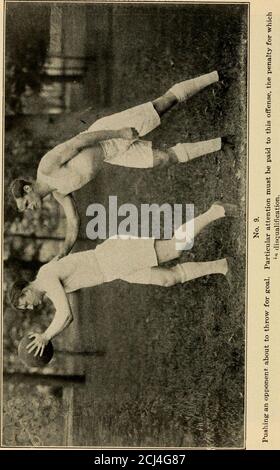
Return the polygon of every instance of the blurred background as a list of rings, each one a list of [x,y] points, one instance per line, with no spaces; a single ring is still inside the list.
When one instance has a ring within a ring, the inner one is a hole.
[[[236,447],[243,446],[245,289],[245,240],[247,91],[246,82],[247,52],[247,7],[243,5],[142,5],[25,3],[7,2],[6,6],[5,159],[4,294],[4,421],[3,444],[9,446],[107,445],[112,446],[199,446]],[[107,207],[109,195],[117,195],[119,203],[193,203],[197,214],[205,210],[218,198],[239,204],[242,212],[241,220],[216,222],[199,236],[192,251],[185,254],[183,261],[203,261],[231,255],[237,257],[234,279],[234,288],[230,293],[225,280],[218,276],[200,279],[171,289],[132,285],[119,281],[83,291],[70,297],[76,321],[55,340],[56,353],[52,362],[43,369],[30,369],[20,363],[17,356],[17,346],[22,336],[29,330],[44,331],[53,316],[52,304],[48,303],[36,313],[16,313],[9,305],[7,294],[9,287],[18,277],[33,278],[39,267],[57,254],[65,232],[65,221],[53,199],[46,199],[41,214],[18,214],[8,194],[8,185],[17,176],[34,177],[40,158],[52,147],[86,128],[99,117],[157,98],[176,82],[225,67],[236,72],[229,88],[217,83],[164,116],[161,127],[150,136],[157,146],[168,147],[179,142],[202,140],[235,133],[236,147],[234,152],[224,151],[190,163],[165,169],[137,170],[106,165],[95,180],[74,194],[82,219],[79,239],[74,250],[94,248],[97,243],[85,239],[86,209],[91,202],[99,202]]]

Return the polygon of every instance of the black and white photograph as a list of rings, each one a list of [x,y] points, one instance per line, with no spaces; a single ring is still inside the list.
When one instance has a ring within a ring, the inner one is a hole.
[[[126,448],[241,449],[245,448],[246,368],[246,220],[247,216],[249,8],[247,3],[181,2],[112,2],[6,1],[4,7],[4,70],[5,92],[3,188],[3,331],[2,446],[9,448]]]

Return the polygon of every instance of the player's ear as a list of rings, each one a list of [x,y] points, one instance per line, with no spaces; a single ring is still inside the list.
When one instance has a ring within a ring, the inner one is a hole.
[[[24,185],[23,189],[26,194],[27,192],[27,194],[32,191],[32,186],[30,185],[26,185],[28,184]]]

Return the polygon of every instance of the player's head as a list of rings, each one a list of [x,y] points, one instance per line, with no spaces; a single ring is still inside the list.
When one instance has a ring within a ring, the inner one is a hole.
[[[18,310],[32,310],[36,307],[42,303],[43,292],[42,292],[37,289],[29,282],[25,280],[19,280],[14,283],[11,288],[9,294],[10,302],[13,307]]]
[[[40,194],[36,190],[33,183],[22,178],[18,178],[13,180],[10,186],[10,191],[16,203],[18,210],[22,212],[28,209],[31,210],[40,209],[42,203]]]

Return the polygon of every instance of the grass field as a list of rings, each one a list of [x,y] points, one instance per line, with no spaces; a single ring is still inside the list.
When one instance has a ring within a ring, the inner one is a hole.
[[[245,230],[246,178],[246,9],[240,6],[204,7],[165,10],[157,8],[150,23],[149,35],[146,18],[141,21],[141,8],[133,22],[126,6],[113,20],[114,41],[120,45],[115,53],[115,74],[112,78],[114,106],[104,114],[123,109],[159,95],[175,82],[226,66],[236,70],[236,78],[227,89],[218,84],[205,90],[164,117],[162,126],[151,136],[156,145],[199,140],[227,134],[236,134],[235,152],[226,151],[202,158],[188,164],[162,169],[140,171],[107,165],[95,181],[76,194],[81,215],[91,201],[108,205],[108,195],[117,195],[120,203],[194,203],[196,215],[205,210],[217,199],[240,204],[242,217],[237,221],[224,220],[216,223],[199,235],[192,251],[183,255],[182,260],[211,260],[228,255],[237,256],[234,275],[234,285],[231,292],[223,276],[216,275],[167,289],[154,287],[131,285],[118,281],[79,293],[79,322],[82,345],[86,349],[103,349],[106,355],[87,362],[87,383],[83,389],[74,391],[74,444],[104,446],[243,446],[244,414],[245,261],[246,243]],[[88,220],[83,217],[82,236]],[[95,247],[94,242],[88,242],[86,247]]]

